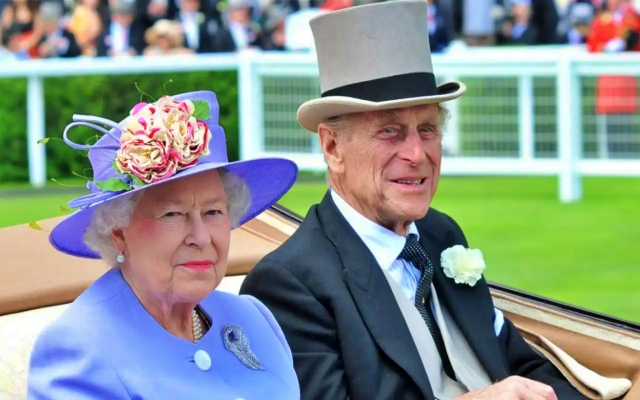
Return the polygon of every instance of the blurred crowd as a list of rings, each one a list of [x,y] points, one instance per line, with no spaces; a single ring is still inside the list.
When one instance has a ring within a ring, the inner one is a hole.
[[[307,50],[313,45],[308,26],[309,19],[319,14],[379,0],[0,0],[0,20],[1,36],[0,59],[28,59],[58,57],[109,57],[139,55],[151,56],[242,51],[247,50]],[[635,50],[638,46],[638,0],[427,0],[430,8],[430,44],[433,52],[445,51],[453,41],[458,40],[472,46],[505,45],[587,44],[591,51],[614,51]]]

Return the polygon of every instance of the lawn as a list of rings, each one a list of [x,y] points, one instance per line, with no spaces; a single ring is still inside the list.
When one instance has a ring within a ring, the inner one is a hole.
[[[433,206],[453,216],[464,230],[470,245],[483,251],[487,265],[486,277],[490,280],[548,297],[640,323],[640,225],[640,210],[637,200],[640,196],[640,179],[593,178],[584,180],[584,201],[566,206],[557,201],[557,180],[550,178],[443,178]],[[69,193],[22,196],[10,196],[0,193],[0,227],[51,217],[64,213],[60,208],[74,195]],[[321,199],[327,187],[321,183],[298,183],[280,202],[285,206],[304,215],[309,206]]]

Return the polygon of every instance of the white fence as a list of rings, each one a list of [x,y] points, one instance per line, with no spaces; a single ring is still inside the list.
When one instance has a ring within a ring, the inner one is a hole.
[[[620,74],[640,77],[640,54],[595,55],[565,50],[526,49],[476,50],[434,56],[434,71],[443,80],[461,80],[467,84],[469,92],[461,99],[448,104],[453,114],[445,134],[445,156],[442,173],[446,175],[549,175],[559,177],[559,199],[564,202],[578,201],[582,197],[581,176],[640,176],[640,114],[600,116],[595,113],[594,100],[595,78],[602,75]],[[314,54],[268,53],[242,53],[236,54],[199,56],[195,58],[119,59],[52,60],[0,65],[0,77],[28,77],[28,135],[30,179],[33,186],[42,186],[46,180],[44,148],[35,143],[45,136],[43,78],[48,76],[115,75],[138,73],[178,72],[237,69],[239,74],[240,136],[241,157],[282,156],[294,160],[302,170],[324,170],[325,166],[315,135],[303,130],[296,122],[296,109],[302,102],[318,96],[317,67]]]

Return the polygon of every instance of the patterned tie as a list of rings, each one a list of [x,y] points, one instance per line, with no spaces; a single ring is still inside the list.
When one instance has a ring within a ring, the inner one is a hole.
[[[407,238],[406,243],[399,257],[400,258],[410,262],[421,272],[421,278],[417,290],[415,298],[415,305],[428,326],[443,363],[443,367],[446,373],[451,379],[456,380],[451,363],[448,357],[444,343],[441,334],[430,306],[430,291],[434,270],[433,266],[426,252],[419,243],[415,234],[409,234]]]

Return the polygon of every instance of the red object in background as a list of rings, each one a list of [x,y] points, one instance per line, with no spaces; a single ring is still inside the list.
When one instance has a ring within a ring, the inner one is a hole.
[[[31,59],[35,59],[39,58],[38,44],[37,46],[37,44],[27,49],[27,53]],[[18,35],[18,42],[29,40],[33,34],[33,31],[27,31],[29,32],[25,32]]]
[[[633,76],[599,76],[596,83],[596,101],[595,108],[597,114],[622,114],[637,113],[639,109],[638,98],[638,85],[637,78]],[[606,45],[610,40],[617,38],[626,38],[629,31],[640,33],[640,16],[628,8],[623,14],[623,18],[617,22],[610,12],[604,12],[593,21],[591,33],[587,40],[587,48],[589,52],[603,52]],[[640,51],[640,44],[633,50]]]
[[[321,10],[326,11],[335,11],[348,8],[352,6],[354,1],[350,0],[327,0],[320,8]]]

